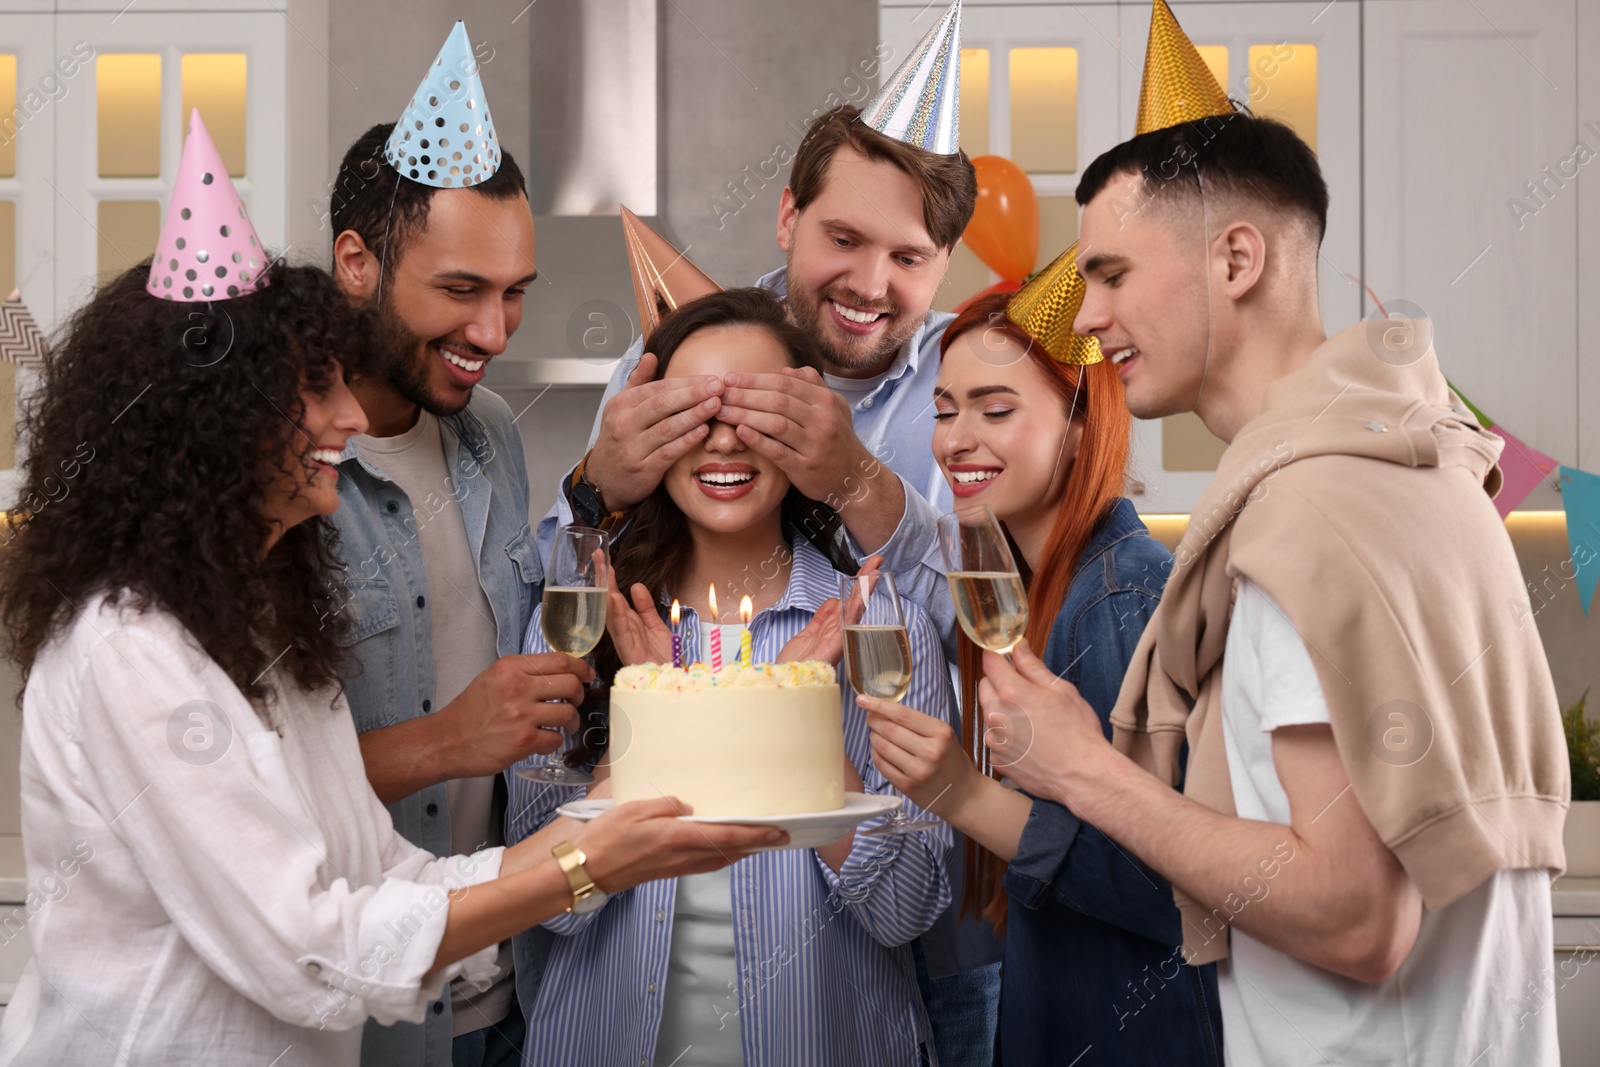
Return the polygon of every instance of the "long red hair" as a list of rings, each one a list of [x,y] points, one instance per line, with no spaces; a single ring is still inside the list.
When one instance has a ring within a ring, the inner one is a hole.
[[[1096,527],[1123,494],[1130,446],[1131,418],[1125,405],[1121,383],[1110,360],[1082,367],[1058,362],[1030,334],[1005,316],[1008,293],[986,295],[967,306],[947,328],[941,342],[941,358],[959,336],[973,330],[996,331],[1016,343],[1069,410],[1069,419],[1081,420],[1082,434],[1037,570],[1031,571],[1013,543],[1012,548],[1027,588],[1029,611],[1026,638],[1032,650],[1042,653],[1084,550]],[[965,859],[967,892],[964,913],[986,916],[1000,933],[1004,933],[1007,899],[1001,882],[1006,864],[968,838]],[[962,633],[958,635],[963,741],[968,752],[979,751],[981,731],[975,691],[982,676],[981,650]]]

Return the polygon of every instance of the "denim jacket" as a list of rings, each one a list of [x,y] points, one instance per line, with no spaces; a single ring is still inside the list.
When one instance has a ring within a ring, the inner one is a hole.
[[[1192,968],[1182,963],[1180,919],[1169,884],[1111,839],[1055,802],[1035,800],[1016,854],[1004,878],[1009,899],[1000,1018],[1001,1062],[1007,1065],[1104,1064],[1222,1065],[1221,1026],[1214,965]],[[1159,600],[1173,557],[1149,535],[1130,502],[1121,498],[1098,527],[1084,551],[1041,658],[1051,670],[1074,685],[1099,716],[1109,740],[1110,718],[1130,657]]]
[[[339,461],[341,505],[335,515],[344,572],[324,610],[345,613],[352,663],[342,680],[358,733],[385,727],[437,712],[427,587],[415,515],[438,509],[447,495],[458,500],[483,591],[494,614],[498,655],[515,654],[542,589],[542,569],[529,528],[527,473],[521,441],[508,406],[501,398],[480,386],[463,412],[439,420],[448,479],[436,498],[414,501],[348,444]],[[452,1009],[447,995],[432,1005],[424,1023],[381,1027],[369,1022],[363,1040],[363,1064],[387,1067],[448,1067],[452,1057]],[[442,857],[451,854],[451,824],[444,782],[421,790],[388,806],[396,829],[407,840]]]

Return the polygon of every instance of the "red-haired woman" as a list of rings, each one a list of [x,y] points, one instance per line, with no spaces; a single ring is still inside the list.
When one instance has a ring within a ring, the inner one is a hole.
[[[1179,915],[1170,888],[1159,876],[1058,803],[1031,798],[978,771],[972,760],[980,651],[962,636],[960,660],[964,709],[962,739],[943,721],[899,705],[861,698],[871,715],[874,760],[890,782],[968,836],[967,907],[982,910],[1005,937],[998,1045],[1005,1064],[1221,1064],[1221,1039],[1214,968],[1184,966]],[[1160,595],[1171,561],[1123,495],[1131,422],[1115,367],[1109,360],[1082,366],[1061,362],[1007,314],[1004,294],[975,301],[946,330],[932,446],[958,505],[985,504],[1001,519],[1029,590],[1028,643],[1096,709],[1110,734],[1109,718],[1128,662]]]

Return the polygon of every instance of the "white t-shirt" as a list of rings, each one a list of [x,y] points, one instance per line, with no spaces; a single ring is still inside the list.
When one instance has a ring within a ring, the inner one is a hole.
[[[1559,1063],[1553,988],[1553,934],[1549,876],[1543,868],[1501,871],[1448,908],[1424,912],[1416,944],[1397,972],[1381,984],[1352,981],[1284,954],[1234,928],[1230,954],[1218,970],[1226,1059],[1230,1067],[1287,1067],[1322,1064],[1554,1067]],[[1227,637],[1221,695],[1227,759],[1238,816],[1288,825],[1290,806],[1272,760],[1271,733],[1277,727],[1329,722],[1329,714],[1310,654],[1287,616],[1260,586],[1241,578]]]
[[[416,425],[401,434],[381,439],[362,434],[354,439],[362,456],[406,493],[413,511],[413,525],[423,558],[435,677],[433,708],[442,709],[497,659],[497,633],[490,604],[480,585],[475,558],[445,460],[438,419],[421,410]],[[503,828],[493,809],[495,775],[448,781],[447,799],[452,831],[452,852],[466,854],[483,847],[503,844]],[[509,1012],[514,996],[510,943],[505,942],[500,955],[502,973],[493,988],[478,994],[459,984],[452,988],[453,1030],[455,1037],[502,1021]]]

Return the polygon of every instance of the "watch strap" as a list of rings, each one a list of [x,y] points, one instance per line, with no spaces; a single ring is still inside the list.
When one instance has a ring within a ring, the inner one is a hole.
[[[585,868],[587,857],[577,846],[570,842],[562,842],[552,847],[551,851],[568,882],[572,892],[575,906],[600,890]]]
[[[596,485],[587,477],[587,463],[592,453],[592,449],[581,458],[572,473],[567,489],[567,496],[575,517],[581,524],[609,531],[626,515],[625,511],[606,512],[602,495]]]

